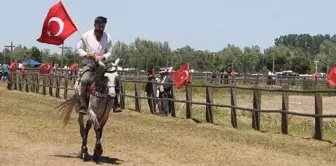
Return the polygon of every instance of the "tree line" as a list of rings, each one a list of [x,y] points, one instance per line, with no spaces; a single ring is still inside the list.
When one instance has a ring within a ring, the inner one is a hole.
[[[160,66],[171,66],[177,68],[186,63],[189,63],[191,69],[198,71],[210,71],[210,72],[233,69],[237,72],[242,73],[264,73],[268,71],[279,71],[290,70],[302,74],[315,72],[315,61],[318,61],[317,67],[319,72],[323,72],[327,73],[336,64],[336,35],[322,34],[315,35],[305,34],[289,34],[274,39],[274,45],[261,51],[259,45],[247,46],[243,48],[238,47],[233,44],[229,44],[221,50],[216,52],[205,50],[197,50],[188,45],[174,50],[170,46],[168,42],[153,41],[137,38],[134,42],[127,44],[119,41],[114,44],[114,54],[121,58],[121,67],[134,68],[141,70],[149,70],[154,66],[157,71]],[[13,57],[13,60],[20,61],[31,59],[41,62],[52,62],[62,67],[66,65],[68,66],[75,62],[81,63],[80,59],[74,52],[72,48],[65,50],[63,56],[57,53],[52,53],[47,49],[40,50],[36,47],[28,48],[19,44],[12,52],[5,48],[0,54],[0,61],[4,61],[9,62]]]

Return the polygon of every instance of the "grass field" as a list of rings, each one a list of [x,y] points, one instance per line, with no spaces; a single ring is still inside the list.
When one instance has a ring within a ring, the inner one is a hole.
[[[296,165],[335,165],[336,161],[335,157],[336,151],[334,144],[302,138],[297,136],[286,136],[272,132],[262,133],[250,129],[248,113],[238,115],[239,129],[234,129],[225,121],[227,115],[220,110],[215,115],[216,125],[200,123],[180,118],[166,118],[150,115],[147,110],[142,113],[137,113],[133,111],[125,110],[121,113],[112,113],[103,134],[103,144],[104,152],[103,164],[140,165]],[[75,115],[74,114],[70,124],[62,130],[58,114],[52,108],[64,100],[38,94],[6,90],[4,84],[0,84],[0,165],[97,165],[92,162],[84,163],[74,155],[79,151],[81,141]],[[292,127],[289,132],[294,135],[303,133],[298,133],[302,120],[292,118]],[[205,110],[200,107],[193,106],[193,115],[197,118],[205,117],[201,112]],[[90,132],[89,149],[91,153],[94,141],[94,132]],[[264,129],[269,129],[265,123],[265,114],[262,119]],[[128,108],[132,107],[131,99],[128,99]],[[178,116],[183,117],[183,107]],[[245,97],[240,102],[251,100]],[[270,116],[270,123],[274,123]],[[308,128],[300,128],[308,131]]]

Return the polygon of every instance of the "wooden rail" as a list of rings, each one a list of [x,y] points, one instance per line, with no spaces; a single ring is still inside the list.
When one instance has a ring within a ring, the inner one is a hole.
[[[208,123],[214,123],[213,112],[214,107],[222,107],[230,109],[232,127],[238,128],[237,119],[237,110],[248,111],[252,113],[251,125],[253,129],[260,130],[260,113],[277,113],[281,115],[281,125],[280,129],[282,134],[288,134],[288,115],[300,116],[305,117],[310,117],[315,119],[314,138],[319,140],[323,139],[323,123],[322,118],[336,118],[336,114],[327,115],[323,114],[322,99],[322,93],[336,93],[336,89],[303,90],[298,90],[282,88],[263,88],[255,86],[256,87],[246,87],[230,85],[199,85],[189,84],[185,85],[185,100],[180,100],[176,99],[176,89],[172,87],[172,98],[168,99],[156,98],[156,87],[163,84],[155,82],[149,82],[153,84],[152,89],[154,93],[151,97],[142,96],[140,84],[148,83],[148,81],[136,80],[131,80],[121,79],[119,83],[120,93],[120,105],[123,110],[126,105],[126,98],[131,98],[135,99],[134,105],[136,111],[141,112],[143,109],[141,100],[148,99],[153,103],[160,101],[167,100],[172,102],[170,116],[176,117],[175,103],[184,103],[185,105],[186,118],[193,118],[193,105],[204,105],[206,110],[205,118]],[[62,75],[41,75],[37,73],[31,73],[11,72],[9,78],[8,89],[42,94],[47,96],[47,89],[50,96],[67,99],[69,91],[73,90],[73,85],[77,77],[68,74]],[[314,93],[315,109],[315,114],[310,114],[295,112],[290,112],[288,109],[290,93]],[[262,93],[260,92],[274,92],[281,93],[282,99],[282,107],[280,111],[276,109],[272,110],[261,109],[261,99]],[[239,107],[236,102],[237,90],[248,90],[253,91],[253,108]],[[229,89],[231,104],[217,104],[213,103],[214,96],[213,95],[214,89]],[[192,88],[205,88],[205,102],[201,102],[193,101]],[[126,93],[128,86],[125,84],[133,84],[134,90],[134,95],[127,95]],[[154,115],[157,111],[153,104],[149,111]]]
[[[213,123],[213,107],[219,107],[230,108],[231,116],[231,123],[233,128],[238,128],[237,121],[237,110],[252,112],[252,128],[260,131],[260,113],[279,113],[281,116],[281,124],[280,131],[284,134],[288,134],[288,115],[291,115],[305,117],[311,117],[315,119],[314,138],[320,140],[323,138],[322,130],[323,126],[322,118],[336,118],[336,114],[331,114],[329,115],[323,114],[322,103],[322,93],[336,93],[336,90],[332,89],[312,90],[292,90],[284,88],[271,89],[256,87],[244,87],[229,85],[195,85],[189,84],[185,85],[186,100],[179,100],[175,99],[175,88],[173,88],[172,98],[166,99],[156,98],[155,93],[150,97],[140,96],[138,90],[139,84],[148,82],[149,81],[121,80],[121,95],[120,99],[121,107],[125,109],[126,97],[135,99],[134,105],[136,111],[141,112],[141,108],[142,108],[140,100],[145,99],[149,99],[153,103],[160,101],[167,100],[172,102],[171,115],[172,117],[176,117],[175,108],[175,103],[186,103],[186,118],[192,118],[192,105],[206,105],[206,111],[205,118],[208,123]],[[295,112],[288,112],[289,98],[289,93],[313,93],[315,102],[315,114],[311,114]],[[268,92],[280,92],[282,96],[282,110],[271,110],[261,109],[261,91]],[[253,91],[253,108],[246,108],[237,106],[236,102],[237,90],[249,90]],[[230,105],[224,104],[213,104],[213,90],[216,88],[221,88],[230,89],[230,96],[231,103]],[[192,88],[196,87],[201,87],[206,89],[206,102],[197,102],[192,100]],[[134,84],[135,90],[134,95],[129,95],[125,94],[125,83],[130,83]],[[156,92],[156,85],[162,85],[161,83],[151,82],[153,85],[153,92]],[[156,114],[155,106],[149,109],[151,113]]]
[[[50,96],[53,96],[59,98],[67,99],[70,90],[73,90],[73,87],[69,85],[74,84],[77,78],[76,76],[72,76],[67,74],[63,75],[51,75],[47,74],[45,75],[41,75],[37,73],[28,73],[14,72],[9,73],[8,84],[7,88],[11,90],[16,90],[28,92],[39,93],[45,95],[47,95],[47,89]],[[63,96],[61,96],[61,91],[63,92]]]
[[[270,84],[279,86],[286,85],[291,85],[302,86],[303,83],[309,84],[313,84],[314,86],[325,87],[328,85],[326,78],[319,78],[316,80],[310,77],[288,76],[279,76],[275,77],[274,81],[271,83],[267,76],[258,76],[248,75],[245,77],[241,75],[238,75],[234,78],[230,77],[226,78],[219,73],[204,73],[196,72],[191,74],[191,81],[203,81],[204,83],[213,84],[266,84],[270,83]],[[147,80],[147,73],[138,71],[119,71],[119,75],[124,79],[131,80]],[[55,71],[54,69],[55,75],[63,75],[67,73],[73,77],[78,76],[78,72],[67,69],[57,68]],[[24,70],[27,73],[39,73],[39,68],[28,68]]]

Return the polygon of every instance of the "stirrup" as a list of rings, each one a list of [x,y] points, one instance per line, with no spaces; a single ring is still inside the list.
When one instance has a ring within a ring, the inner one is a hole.
[[[88,112],[86,108],[85,107],[81,107],[78,112],[80,114],[87,115],[87,111]]]

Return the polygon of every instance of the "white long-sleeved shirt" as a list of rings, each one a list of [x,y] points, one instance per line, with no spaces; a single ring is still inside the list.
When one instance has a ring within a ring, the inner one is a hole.
[[[102,37],[100,41],[97,41],[97,40],[94,34],[94,30],[92,30],[85,32],[83,35],[84,40],[86,40],[86,41],[89,46],[91,53],[92,54],[96,56],[104,56],[106,60],[107,59],[112,55],[112,51],[113,47],[110,35],[108,33],[104,32]],[[85,43],[81,39],[78,44],[77,46],[76,53],[80,56],[84,58],[83,61],[84,64],[91,65],[95,62],[86,57],[84,57],[88,55],[89,51],[87,48]]]

